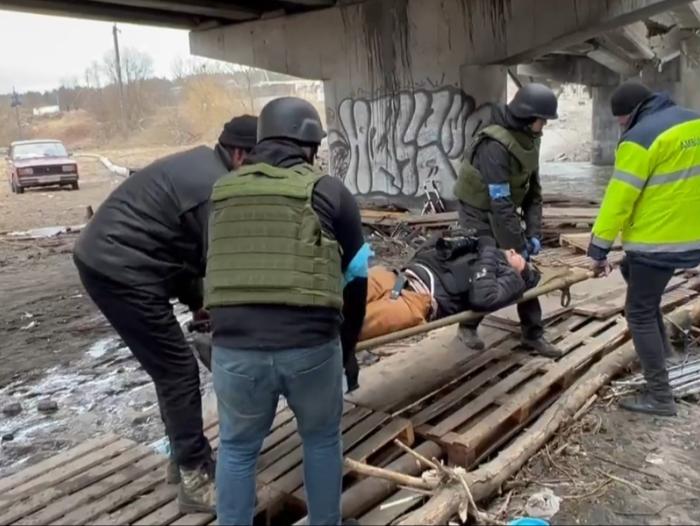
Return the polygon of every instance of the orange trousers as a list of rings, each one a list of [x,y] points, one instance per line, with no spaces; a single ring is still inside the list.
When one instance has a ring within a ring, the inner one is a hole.
[[[375,266],[369,269],[366,313],[359,340],[364,340],[393,332],[425,323],[429,316],[431,305],[431,299],[429,295],[415,292],[408,289],[402,290],[400,297],[395,300],[390,297],[396,280],[396,274],[382,266]]]

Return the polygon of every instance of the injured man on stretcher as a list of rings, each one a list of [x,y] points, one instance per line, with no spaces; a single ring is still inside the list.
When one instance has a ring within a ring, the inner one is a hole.
[[[382,266],[374,266],[369,269],[366,315],[359,340],[365,340],[469,310],[484,312],[495,311],[514,302],[528,289],[536,286],[540,278],[539,272],[514,250],[499,250],[492,239],[487,237],[477,238],[465,233],[445,233],[428,241],[401,271],[394,271]]]

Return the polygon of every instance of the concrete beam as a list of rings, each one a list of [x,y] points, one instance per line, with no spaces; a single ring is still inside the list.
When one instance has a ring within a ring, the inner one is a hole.
[[[633,62],[632,62],[623,58],[606,47],[601,46],[587,54],[588,57],[598,63],[608,68],[614,72],[624,77],[635,75],[639,69]]]
[[[235,6],[228,2],[208,0],[195,1],[193,0],[186,1],[180,0],[174,1],[152,0],[92,0],[93,2],[112,5],[151,9],[161,11],[190,15],[198,15],[215,18],[220,18],[235,21],[241,21],[259,18],[261,11]]]
[[[558,49],[566,48],[580,42],[593,38],[601,33],[607,32],[676,7],[687,4],[687,0],[543,0],[536,2],[513,2],[505,24],[511,29],[501,40],[497,39],[489,48],[485,46],[473,57],[477,63],[501,63],[510,64],[525,63]]]
[[[624,27],[618,32],[611,33],[606,35],[617,44],[631,52],[632,58],[644,60],[652,60],[655,56],[649,45],[646,28],[643,22],[640,21]]]
[[[89,19],[161,26],[186,29],[196,28],[204,19],[198,16],[153,9],[142,9],[124,6],[108,5],[80,0],[0,0],[0,9],[12,10],[47,15],[69,17],[73,18],[77,16]]]
[[[617,86],[620,82],[620,76],[609,69],[586,57],[582,57],[562,55],[552,55],[542,60],[529,64],[517,66],[517,74],[538,79],[548,79],[564,83],[586,84],[593,86]]]

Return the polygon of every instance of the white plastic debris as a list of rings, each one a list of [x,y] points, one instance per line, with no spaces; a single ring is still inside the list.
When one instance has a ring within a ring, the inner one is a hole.
[[[528,500],[525,507],[525,512],[527,516],[545,519],[551,519],[560,509],[561,498],[554,494],[552,490],[548,488],[540,492],[533,494]]]
[[[661,465],[665,462],[664,461],[663,457],[653,453],[651,453],[646,456],[645,461],[646,462],[653,465]]]

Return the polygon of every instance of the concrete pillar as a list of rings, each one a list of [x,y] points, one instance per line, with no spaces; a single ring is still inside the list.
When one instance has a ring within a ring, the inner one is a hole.
[[[686,107],[700,111],[700,36],[694,35],[682,41],[681,46],[680,68],[681,70],[681,83],[677,91],[678,99],[678,103]]]
[[[610,104],[610,99],[616,86],[601,86],[597,87],[592,87],[592,136],[593,140],[591,161],[595,166],[605,166],[614,164],[615,150],[619,139],[620,129],[616,119],[611,113]]]

